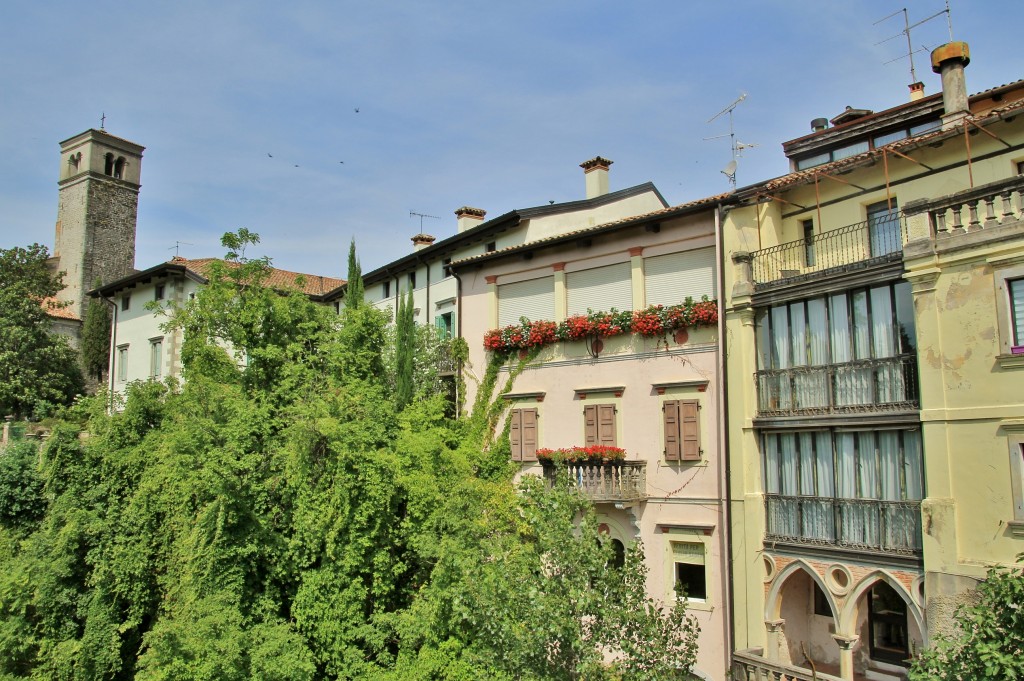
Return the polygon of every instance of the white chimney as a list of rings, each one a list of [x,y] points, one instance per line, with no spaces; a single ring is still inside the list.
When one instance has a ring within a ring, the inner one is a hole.
[[[597,156],[579,165],[584,169],[586,186],[586,198],[589,199],[598,197],[607,194],[609,190],[609,166],[614,162],[599,156]]]
[[[464,206],[454,211],[457,218],[457,231],[461,233],[482,223],[486,214],[485,210],[468,206]]]
[[[919,81],[909,85],[910,95],[910,102],[921,100],[924,96],[924,83]]]
[[[418,251],[431,245],[436,239],[434,236],[422,233],[420,233],[411,238],[414,247],[414,251]]]
[[[942,45],[931,52],[932,69],[936,73],[941,74],[944,111],[942,122],[943,129],[948,129],[953,127],[970,113],[964,73],[964,69],[970,63],[970,53],[967,43],[957,41]]]

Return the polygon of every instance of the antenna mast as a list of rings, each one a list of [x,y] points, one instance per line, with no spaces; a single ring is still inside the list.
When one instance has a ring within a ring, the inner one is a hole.
[[[423,233],[423,219],[426,218],[437,219],[441,219],[440,217],[421,213],[410,210],[409,213],[410,217],[417,216],[420,218],[420,232]]]
[[[887,64],[897,61],[905,57],[909,58],[912,83],[918,83],[912,54],[922,51],[928,51],[929,47],[922,45],[919,50],[913,50],[910,30],[944,14],[946,14],[950,40],[953,41],[953,33],[949,0],[945,0],[945,9],[911,25],[909,21],[908,10],[903,8],[873,23],[873,25],[877,25],[901,13],[903,14],[905,28],[896,34],[874,44],[880,45],[905,35],[907,46],[907,54],[885,62]]]
[[[736,139],[734,128],[733,112],[747,97],[746,93],[741,92],[740,96],[724,109],[708,120],[708,125],[724,115],[728,115],[729,127],[729,133],[705,138],[704,141],[708,141],[728,137],[730,141],[732,160],[721,172],[727,176],[733,189],[736,189],[736,172],[738,159],[744,149],[758,146],[754,144],[746,144]]]

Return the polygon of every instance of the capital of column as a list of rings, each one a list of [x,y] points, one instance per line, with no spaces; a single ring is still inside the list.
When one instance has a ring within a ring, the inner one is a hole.
[[[752,256],[749,252],[743,251],[734,251],[732,254],[732,259],[735,264],[743,263],[747,262],[751,262]]]
[[[498,276],[496,275],[486,275],[485,280],[488,285],[496,284],[497,282]]]
[[[842,651],[848,651],[853,649],[853,648],[859,640],[859,636],[855,635],[851,636],[847,636],[842,634],[833,634],[832,637],[836,642]]]
[[[785,623],[785,619],[779,619],[775,620],[765,620],[765,625],[768,632],[773,634],[781,631]]]
[[[552,271],[559,272],[564,271],[567,262],[558,262],[552,264]]]
[[[629,255],[632,257],[642,256],[644,248],[645,247],[640,246],[636,247],[632,247],[628,249]]]

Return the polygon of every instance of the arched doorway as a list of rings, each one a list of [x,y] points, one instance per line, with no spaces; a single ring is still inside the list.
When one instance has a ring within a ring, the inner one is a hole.
[[[816,665],[837,665],[839,660],[839,647],[831,635],[836,631],[835,600],[826,592],[819,578],[803,565],[798,563],[792,565],[777,578],[782,580],[778,587],[771,590],[775,593],[775,604],[769,603],[770,612],[774,611],[775,619],[768,619],[775,622],[781,621],[781,629],[778,641],[778,661],[808,668],[811,660]]]

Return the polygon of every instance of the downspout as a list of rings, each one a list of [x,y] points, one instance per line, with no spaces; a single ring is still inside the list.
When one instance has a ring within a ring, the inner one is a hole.
[[[114,359],[116,355],[116,333],[118,317],[118,308],[117,303],[98,292],[99,297],[109,305],[110,305],[113,311],[111,325],[110,348],[108,358],[108,389],[109,395],[108,400],[107,411],[108,415],[112,415],[113,411],[114,391],[114,378],[115,374]]]
[[[731,461],[729,444],[727,382],[725,311],[724,301],[725,297],[725,255],[723,251],[722,228],[722,204],[718,203],[715,210],[715,239],[719,265],[718,270],[718,355],[716,364],[718,392],[718,416],[719,438],[722,454],[719,458],[720,482],[724,477],[725,505],[720,514],[723,518],[724,530],[726,534],[727,574],[725,585],[727,603],[725,641],[726,669],[731,670],[733,643],[735,639],[735,602],[733,586],[734,575],[733,556],[731,473]]]

